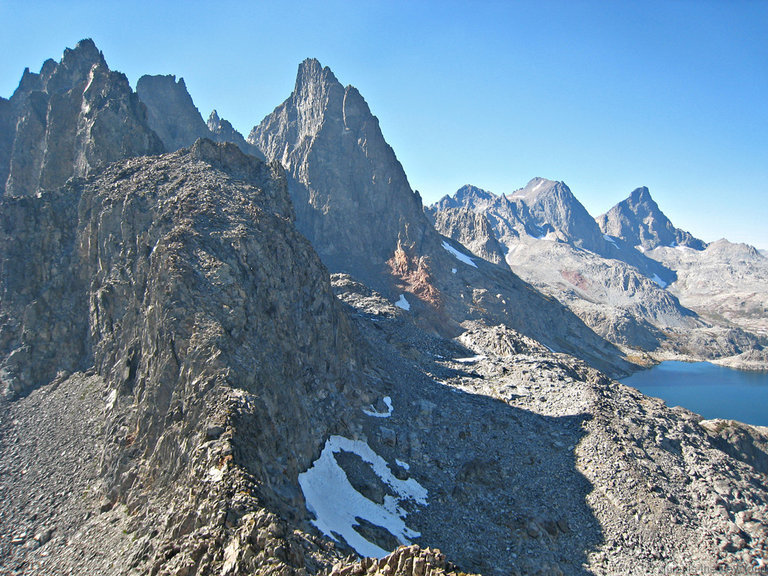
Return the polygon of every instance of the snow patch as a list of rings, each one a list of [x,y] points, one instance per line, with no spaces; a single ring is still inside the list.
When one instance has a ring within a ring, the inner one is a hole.
[[[607,234],[603,234],[603,238],[607,241],[617,246],[617,244],[613,238],[609,235]]]
[[[462,363],[473,363],[484,359],[487,357],[484,355],[475,355],[477,356],[462,358],[458,358],[454,359],[455,362]]]
[[[457,269],[456,268],[452,268],[451,270],[452,274],[456,274],[457,273]]]
[[[641,253],[645,253],[646,250],[645,249],[642,245],[636,245],[635,248],[637,250],[641,252]]]
[[[666,288],[667,284],[667,283],[662,280],[657,274],[654,274],[652,280],[654,282],[662,288]]]
[[[404,520],[407,514],[401,505],[408,500],[426,506],[428,491],[414,479],[400,480],[395,477],[386,461],[371,449],[366,442],[334,435],[327,440],[320,456],[307,471],[299,474],[298,479],[309,511],[315,515],[314,525],[325,535],[338,542],[341,537],[361,556],[380,558],[390,553],[363,537],[354,527],[358,525],[358,518],[387,529],[402,544],[410,544],[409,539],[417,537],[421,534],[407,527]],[[378,504],[365,497],[354,488],[333,455],[342,451],[350,452],[359,456],[397,496],[385,495],[383,504]]]
[[[444,240],[442,243],[443,248],[450,253],[457,259],[462,262],[471,266],[477,268],[477,266],[471,258],[463,254],[451,246]]]
[[[410,310],[410,305],[408,301],[406,299],[404,294],[401,294],[399,299],[396,303],[395,301],[395,306],[407,311]]]
[[[363,410],[364,414],[373,417],[383,418],[387,418],[391,416],[393,412],[393,407],[391,397],[385,396],[383,399],[384,404],[387,406],[388,412],[379,412],[371,405],[369,410]]]
[[[113,388],[108,395],[106,402],[106,410],[110,411],[111,410],[113,409],[117,399],[117,390]]]
[[[209,469],[208,474],[211,481],[215,482],[219,482],[223,479],[224,473],[224,468],[220,469],[214,466]]]
[[[395,460],[395,461],[397,465],[407,471],[411,469],[410,468],[409,464],[405,462],[398,459]]]

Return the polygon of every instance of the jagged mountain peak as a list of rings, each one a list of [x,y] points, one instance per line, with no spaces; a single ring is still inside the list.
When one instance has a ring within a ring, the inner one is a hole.
[[[103,54],[98,48],[92,39],[86,38],[78,42],[74,49],[66,48],[64,51],[61,63],[63,65],[70,65],[76,62],[87,62],[93,64],[97,63],[106,64]]]
[[[315,58],[307,58],[299,64],[295,87],[297,93],[301,92],[302,88],[318,84],[340,84],[330,67],[324,66]]]
[[[648,188],[644,186],[636,188],[632,191],[629,198],[630,202],[637,204],[643,202],[651,203],[656,204],[652,197]]]
[[[378,121],[357,89],[351,86],[343,87],[329,68],[323,66],[314,58],[300,63],[294,92],[250,133],[248,141],[259,148],[269,160],[279,160],[290,175],[290,190],[297,212],[297,226],[313,243],[326,264],[333,270],[355,273],[361,278],[371,279],[377,274],[366,274],[360,267],[380,268],[397,248],[399,240],[408,237],[416,241],[429,225],[423,214],[420,197],[412,191],[402,167],[381,133]]]
[[[463,209],[469,209],[477,211],[485,207],[492,205],[497,202],[502,198],[491,192],[470,184],[466,184],[460,188],[452,195],[445,195],[436,203],[430,207],[429,211],[458,208]]]
[[[0,132],[0,192],[15,195],[30,195],[41,189],[51,189],[62,185],[70,176],[85,176],[113,161],[132,156],[163,152],[163,145],[155,132],[148,126],[145,108],[131,88],[124,74],[110,70],[102,54],[91,39],[86,39],[78,43],[74,49],[66,49],[59,64],[48,59],[37,75],[26,70],[0,121],[7,128]]]
[[[332,90],[343,91],[343,87],[329,67],[323,67],[317,59],[312,58],[308,58],[299,65],[294,91],[292,95],[295,101],[299,102],[314,101],[324,101],[328,96],[328,92]]]
[[[483,189],[470,184],[466,184],[459,189],[453,196],[458,200],[471,197],[481,198],[489,200],[497,198],[498,196],[492,192]]]
[[[569,188],[564,182],[551,180],[540,177],[535,177],[528,182],[524,187],[504,196],[511,200],[521,200],[530,206],[546,195],[559,195],[565,198],[575,198]]]
[[[639,187],[632,191],[628,198],[617,204],[606,213],[597,217],[596,221],[602,232],[614,237],[620,238],[632,246],[638,246],[644,250],[651,249],[661,246],[670,246],[679,245],[701,250],[705,248],[706,244],[686,231],[676,228],[658,206],[647,187]]]

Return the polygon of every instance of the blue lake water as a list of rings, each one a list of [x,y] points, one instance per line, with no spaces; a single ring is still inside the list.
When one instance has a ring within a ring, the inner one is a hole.
[[[634,387],[644,394],[663,399],[668,406],[681,406],[699,414],[708,419],[719,418],[736,420],[753,425],[768,426],[768,373],[764,372],[759,373],[735,370],[704,362],[694,363],[666,361],[650,369],[638,372],[622,380],[621,383]]]

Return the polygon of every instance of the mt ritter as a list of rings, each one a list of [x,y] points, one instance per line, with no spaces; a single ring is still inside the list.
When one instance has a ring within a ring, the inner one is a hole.
[[[311,58],[300,64],[293,93],[245,137],[214,111],[205,122],[181,78],[142,76],[134,90],[88,39],[34,73],[27,69],[10,100],[0,99],[0,377],[0,574],[306,575],[547,574],[646,574],[743,573],[762,569],[768,550],[768,433],[734,421],[708,421],[684,409],[667,406],[611,379],[666,358],[708,359],[743,367],[766,368],[766,258],[754,248],[720,241],[708,245],[673,227],[644,188],[594,220],[565,184],[537,178],[513,194],[497,195],[469,185],[425,210],[362,95]]]

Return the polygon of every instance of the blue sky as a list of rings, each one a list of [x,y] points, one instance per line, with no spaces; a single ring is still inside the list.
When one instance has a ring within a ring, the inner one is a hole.
[[[62,51],[84,37],[93,37],[111,68],[126,73],[133,86],[141,74],[175,74],[183,77],[204,118],[214,108],[245,134],[292,92],[298,62],[312,56],[331,68],[342,83],[356,85],[367,100],[414,186],[428,204],[468,182],[498,193],[513,192],[535,175],[565,181],[595,217],[644,184],[675,224],[710,242],[721,237],[768,247],[768,0],[647,2],[570,0],[527,2],[330,1],[318,2],[121,2],[0,0],[0,53],[0,96],[10,97],[25,66],[37,72],[46,58],[60,59]]]

